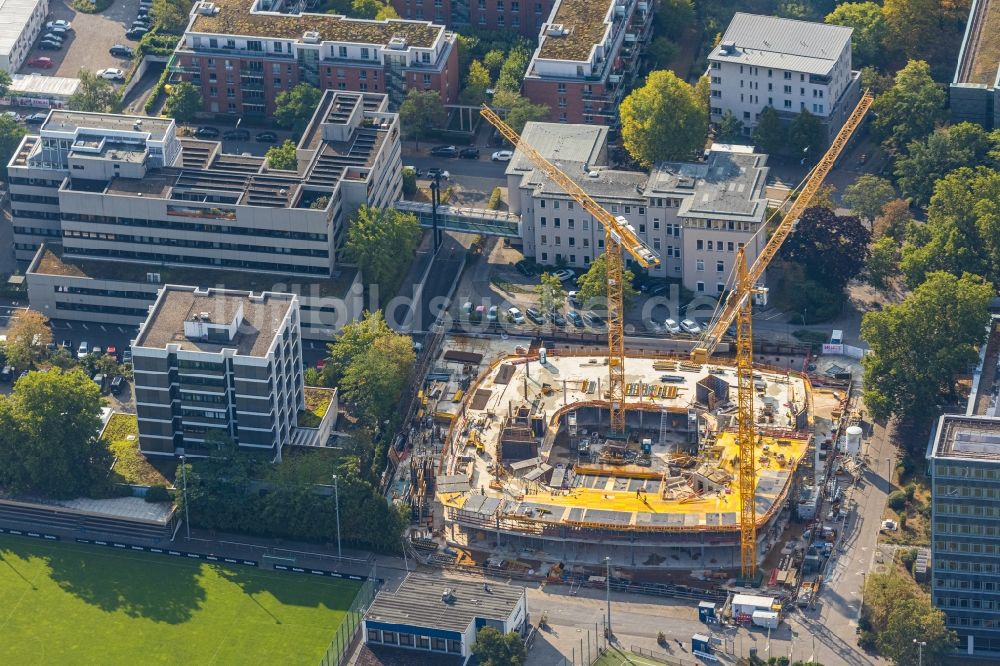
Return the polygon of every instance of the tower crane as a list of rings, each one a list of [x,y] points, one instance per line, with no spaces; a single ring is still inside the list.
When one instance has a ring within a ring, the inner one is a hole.
[[[735,283],[711,324],[691,352],[691,361],[703,365],[716,348],[729,326],[736,321],[737,413],[738,422],[737,437],[739,452],[738,479],[740,499],[741,558],[741,573],[743,581],[752,582],[756,576],[756,535],[754,442],[756,434],[754,426],[752,348],[752,303],[754,295],[765,291],[758,286],[766,268],[776,255],[784,241],[793,231],[801,215],[808,207],[845,146],[860,124],[873,102],[873,96],[866,90],[856,107],[842,127],[826,152],[807,177],[801,190],[751,266],[747,266],[744,246],[737,250]]]
[[[608,397],[611,433],[622,437],[625,433],[624,318],[623,291],[624,267],[623,251],[627,252],[641,267],[650,268],[660,265],[660,258],[639,239],[633,226],[623,216],[614,216],[599,205],[574,181],[532,147],[496,113],[485,104],[481,107],[481,115],[518,149],[539,169],[604,226],[605,246],[604,252],[607,284],[608,316],[608,356],[609,374]]]

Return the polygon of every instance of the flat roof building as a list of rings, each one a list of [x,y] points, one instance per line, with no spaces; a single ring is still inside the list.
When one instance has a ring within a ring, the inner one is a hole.
[[[745,135],[750,136],[763,110],[770,106],[787,122],[804,110],[820,118],[830,141],[853,110],[860,96],[860,74],[851,70],[851,38],[853,29],[840,26],[737,12],[719,43],[708,56],[710,83],[710,118],[713,123],[720,123],[727,111],[742,123]]]
[[[1000,4],[994,0],[973,0],[966,29],[959,54],[955,75],[949,91],[951,117],[953,122],[969,121],[979,123],[989,130],[1000,127]]]
[[[931,481],[932,524],[931,529],[931,591],[933,604],[945,614],[947,627],[959,635],[958,651],[969,656],[997,659],[1000,655],[1000,542],[1000,416],[997,412],[997,389],[1000,378],[1000,317],[991,321],[989,338],[982,348],[979,367],[976,371],[965,415],[945,414],[939,418],[927,451]]]
[[[135,388],[141,450],[148,455],[206,455],[210,452],[208,438],[213,431],[229,438],[241,448],[265,452],[276,459],[294,436],[298,412],[305,407],[298,304],[295,294],[259,293],[168,285],[161,290],[132,347]]]
[[[12,75],[21,67],[35,40],[41,32],[49,9],[49,0],[0,0],[0,15],[3,19],[0,23],[0,68]]]
[[[386,646],[467,658],[471,655],[477,632],[485,626],[492,626],[502,633],[514,632],[523,633],[527,626],[526,592],[524,588],[499,582],[450,578],[439,575],[409,573],[393,593],[383,589],[377,596],[363,619],[365,643],[370,647]]]
[[[528,38],[536,38],[543,23],[549,15],[556,0],[541,0],[533,2],[521,2],[517,0],[488,2],[472,0],[436,0],[432,3],[421,0],[392,0],[392,5],[402,18],[416,20],[430,20],[437,24],[445,25],[453,29],[463,28],[484,31],[509,31],[519,33]]]

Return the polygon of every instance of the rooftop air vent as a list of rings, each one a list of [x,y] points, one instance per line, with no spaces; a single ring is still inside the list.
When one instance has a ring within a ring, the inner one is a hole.
[[[212,2],[199,2],[197,9],[198,13],[202,15],[211,16],[218,14],[219,8]]]
[[[443,592],[441,597],[442,602],[446,603],[450,603],[454,602],[455,598],[452,588],[446,588]]]
[[[720,49],[722,54],[729,55],[733,55],[737,53],[736,44],[734,41],[725,41],[720,44]]]
[[[302,40],[303,42],[313,44],[319,43],[320,39],[319,33],[315,31],[307,31],[303,33]]]
[[[594,179],[598,178],[600,174],[598,170],[592,170],[587,173],[587,177],[590,178]]]
[[[564,24],[548,24],[546,27],[546,35],[555,37],[567,35],[569,34],[569,30],[565,29]]]
[[[407,46],[407,42],[405,37],[395,36],[390,39],[388,43],[388,48],[394,50],[404,50]]]

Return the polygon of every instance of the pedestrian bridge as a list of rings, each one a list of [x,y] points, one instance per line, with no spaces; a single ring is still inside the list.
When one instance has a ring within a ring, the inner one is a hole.
[[[520,238],[520,216],[508,212],[486,209],[440,205],[438,209],[438,227],[442,230],[512,238]],[[420,226],[432,228],[432,205],[429,203],[400,200],[394,206],[398,210],[416,215]]]

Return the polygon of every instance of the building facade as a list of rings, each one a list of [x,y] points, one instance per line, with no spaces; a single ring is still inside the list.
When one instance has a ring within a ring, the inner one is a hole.
[[[168,285],[161,290],[132,347],[140,448],[147,455],[208,455],[214,433],[228,437],[242,449],[259,451],[279,460],[282,448],[294,438],[297,415],[305,406],[297,296],[290,294],[240,292]]]
[[[356,282],[356,270],[340,266],[337,256],[348,219],[360,205],[389,206],[400,197],[402,187],[398,116],[388,112],[386,95],[326,91],[296,150],[299,160],[295,171],[270,170],[262,158],[222,153],[218,142],[179,139],[173,120],[53,110],[37,136],[25,137],[8,167],[16,257],[30,263],[26,282],[33,305],[50,317],[136,324],[141,321],[158,288],[167,282],[296,292],[302,295],[304,327],[310,337],[329,337],[350,311],[343,303]],[[43,258],[40,246],[46,241],[53,247]]]
[[[652,30],[652,3],[647,0],[557,0],[539,34],[539,44],[530,61],[523,85],[523,94],[533,102],[550,106],[549,120],[554,122],[597,124],[615,126],[618,122],[618,106],[634,80],[641,54],[650,38]]]
[[[774,108],[782,119],[790,120],[804,110],[818,117],[826,128],[828,139],[833,137],[853,110],[860,96],[860,74],[851,70],[851,28],[766,16],[736,13],[721,41],[709,55],[710,97],[710,118],[713,123],[719,123],[727,111],[743,124],[743,131],[748,137],[756,126],[761,112],[768,107]]]
[[[612,169],[606,165],[606,132],[583,126],[530,123],[525,128],[526,140],[549,159],[557,161],[563,170],[611,214],[624,217],[635,229],[638,237],[661,258],[661,265],[648,273],[655,277],[675,278],[695,293],[716,296],[724,291],[734,269],[736,250],[745,246],[747,262],[753,263],[767,239],[757,233],[765,222],[767,206],[764,190],[768,169],[766,165],[767,156],[754,152],[750,146],[715,144],[701,163],[663,163],[654,166],[650,173]],[[507,170],[512,212],[520,213],[524,254],[547,266],[562,265],[584,269],[604,250],[604,228],[520,153],[516,153]]]
[[[949,106],[952,123],[975,122],[990,130],[1000,127],[1000,59],[997,54],[1000,43],[1000,14],[988,0],[973,0],[957,63],[955,74],[949,90]]]
[[[1000,354],[1000,319],[994,318],[989,339],[982,349],[980,365],[974,376],[972,390],[965,415],[948,414],[941,416],[929,444],[927,455],[931,480],[932,523],[931,530],[931,591],[933,604],[945,614],[947,627],[959,635],[959,653],[986,659],[1000,659],[1000,420],[996,399],[997,379],[996,370]]]
[[[0,68],[12,75],[22,66],[36,39],[42,32],[49,10],[49,0],[5,0],[0,7],[0,13],[4,17],[0,23]]]
[[[472,28],[482,31],[507,31],[518,32],[524,36],[533,39],[537,37],[556,0],[392,0],[392,4],[401,18],[420,21],[427,20],[453,28]]]
[[[195,3],[188,26],[168,66],[172,81],[188,81],[200,89],[204,111],[264,119],[274,112],[276,96],[304,82],[321,89],[388,94],[391,106],[396,109],[410,89],[439,91],[443,103],[455,103],[460,88],[456,37],[442,26],[427,22],[398,20],[368,21],[335,15],[298,13],[297,6],[263,0],[221,0]]]

